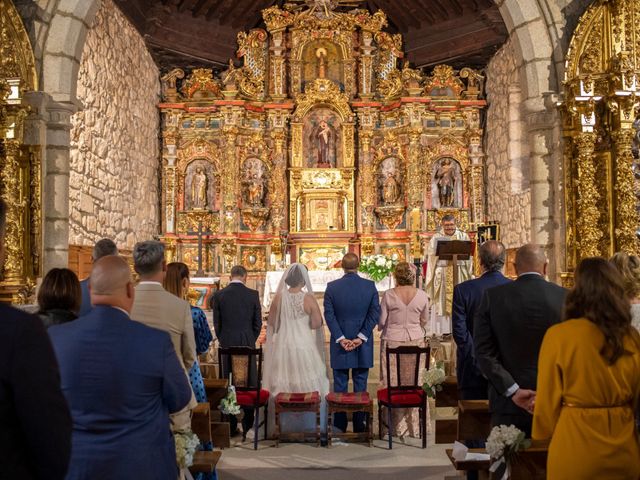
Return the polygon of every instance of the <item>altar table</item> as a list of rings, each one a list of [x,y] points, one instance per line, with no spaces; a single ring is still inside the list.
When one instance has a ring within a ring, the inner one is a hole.
[[[327,284],[332,281],[341,278],[345,273],[340,270],[319,270],[321,271],[312,270],[308,272],[312,287],[314,293],[324,293],[326,289]],[[269,309],[272,297],[276,292],[280,281],[285,271],[268,271],[266,275],[263,298],[263,305],[265,309]],[[392,276],[390,276],[376,283],[376,287],[379,292],[383,292],[395,286],[395,282]],[[359,273],[361,277],[366,278],[366,275]]]

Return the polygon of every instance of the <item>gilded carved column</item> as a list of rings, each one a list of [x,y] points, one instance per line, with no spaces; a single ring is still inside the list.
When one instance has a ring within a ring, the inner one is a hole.
[[[271,136],[274,146],[274,162],[272,174],[271,185],[272,190],[271,195],[272,202],[271,205],[271,221],[272,231],[274,235],[278,235],[283,226],[285,216],[286,198],[286,162],[284,153],[285,137],[284,129],[275,129],[271,131]],[[279,240],[275,238],[274,242],[279,244]]]
[[[634,190],[634,174],[632,169],[633,157],[631,149],[635,131],[630,129],[615,131],[612,136],[614,142],[615,154],[613,173],[614,179],[615,211],[615,250],[619,250],[637,254],[639,249],[638,240],[635,233],[638,226],[638,216],[636,208],[636,198]]]
[[[27,200],[23,195],[23,190],[20,183],[22,179],[20,163],[20,145],[17,141],[5,140],[2,146],[3,151],[0,155],[0,185],[2,185],[2,197],[7,205],[6,234],[5,244],[6,248],[6,257],[4,267],[4,283],[11,285],[19,285],[25,280],[24,263],[24,216]]]
[[[372,44],[373,40],[373,32],[363,31],[361,37],[361,50],[359,64],[359,73],[358,77],[359,81],[359,96],[364,99],[371,98],[374,93],[373,87],[374,71],[374,54],[375,48]]]
[[[578,234],[579,238],[578,243],[579,247],[578,258],[600,256],[599,246],[602,236],[602,232],[599,228],[600,213],[598,208],[600,197],[596,185],[594,155],[596,132],[581,132],[577,138],[578,162],[577,168],[578,174]]]
[[[421,138],[422,128],[418,127],[411,128],[409,139],[409,153],[407,177],[408,181],[408,204],[410,209],[422,207],[422,194],[423,188],[422,175],[420,175],[420,159],[422,151],[420,142]]]
[[[284,38],[284,31],[272,32],[272,40],[270,48],[271,53],[270,60],[270,80],[269,91],[271,98],[276,100],[283,99],[287,97],[286,81],[287,79],[285,63],[285,56],[286,48]]]
[[[238,131],[237,127],[233,126],[225,126],[223,130],[225,138],[225,167],[222,174],[223,182],[223,198],[225,221],[224,234],[230,234],[235,231],[237,224],[237,207],[239,195],[239,163],[236,150],[236,142]]]
[[[363,129],[359,131],[360,147],[359,155],[360,161],[360,175],[361,179],[360,186],[361,210],[360,212],[361,218],[361,223],[364,235],[370,235],[373,233],[374,219],[374,210],[376,198],[376,190],[375,173],[373,170],[373,160],[371,154],[371,143],[373,131],[369,129]]]

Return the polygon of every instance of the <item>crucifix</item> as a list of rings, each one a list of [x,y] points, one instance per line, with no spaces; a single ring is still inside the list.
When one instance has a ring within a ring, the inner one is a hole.
[[[203,277],[205,274],[202,267],[202,250],[203,244],[202,242],[203,234],[206,233],[208,234],[210,232],[205,232],[203,225],[202,220],[199,220],[197,233],[198,237],[198,269],[196,273],[196,277]]]

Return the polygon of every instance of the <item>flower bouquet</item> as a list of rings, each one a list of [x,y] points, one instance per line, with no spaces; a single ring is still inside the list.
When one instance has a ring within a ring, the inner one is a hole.
[[[367,257],[363,257],[359,267],[359,271],[366,274],[375,282],[379,282],[385,278],[390,274],[398,261],[381,254],[376,254]]]
[[[177,463],[180,469],[186,469],[192,465],[195,451],[200,444],[200,441],[197,435],[190,429],[174,432],[174,437]]]
[[[444,361],[439,361],[434,366],[429,369],[424,368],[421,372],[420,379],[422,386],[428,397],[435,398],[437,392],[442,390],[441,384],[445,381],[446,375],[444,368]]]
[[[239,415],[242,411],[240,406],[238,405],[237,401],[235,388],[232,384],[232,377],[230,373],[229,380],[229,385],[227,391],[227,395],[222,399],[220,403],[219,408],[223,414],[228,415]]]
[[[505,480],[509,478],[510,470],[510,462],[518,451],[528,448],[531,444],[531,440],[525,439],[525,433],[513,425],[508,426],[504,425],[500,425],[492,428],[486,443],[486,449],[493,461],[490,468],[490,472],[496,472],[504,463],[504,473],[501,479]]]

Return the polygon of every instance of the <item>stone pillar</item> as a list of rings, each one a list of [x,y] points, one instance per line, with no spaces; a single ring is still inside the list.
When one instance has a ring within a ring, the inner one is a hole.
[[[47,138],[43,172],[43,206],[44,216],[43,239],[44,261],[43,269],[45,273],[53,267],[68,267],[69,215],[69,193],[71,116],[76,110],[76,106],[69,103],[60,103],[51,101],[47,108],[48,116],[46,138]]]

